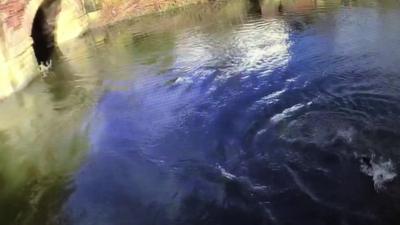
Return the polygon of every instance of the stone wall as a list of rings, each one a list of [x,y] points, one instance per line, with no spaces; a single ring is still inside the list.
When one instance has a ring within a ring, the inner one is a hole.
[[[191,4],[202,3],[209,1],[210,0],[102,0],[101,5],[100,16],[97,22],[98,25],[104,25],[115,22],[125,19],[151,13],[163,11],[174,8],[180,7]]]
[[[4,98],[24,87],[39,74],[37,63],[32,46],[33,42],[31,37],[32,25],[35,15],[44,0],[0,0],[0,92],[0,99]],[[85,15],[84,8],[80,0],[62,0],[61,8],[61,12],[56,15],[56,35],[57,42],[63,42],[72,39],[84,31],[88,24],[85,20]]]

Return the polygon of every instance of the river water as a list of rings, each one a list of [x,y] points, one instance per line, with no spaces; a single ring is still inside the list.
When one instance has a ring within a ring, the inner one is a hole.
[[[231,0],[217,1],[126,21],[111,27],[91,31],[81,38],[60,47],[58,55],[46,77],[34,81],[24,90],[0,103],[0,225],[48,224],[77,225],[252,225],[263,224],[292,225],[400,225],[400,38],[400,2],[387,0],[324,1],[320,0],[264,1]]]

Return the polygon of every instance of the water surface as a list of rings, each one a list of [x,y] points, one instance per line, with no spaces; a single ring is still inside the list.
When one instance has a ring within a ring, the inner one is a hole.
[[[398,174],[400,166],[400,50],[400,3],[396,1],[255,1],[233,0],[212,2],[124,22],[111,27],[92,31],[80,39],[60,47],[61,54],[53,63],[53,67],[46,78],[36,80],[27,89],[0,103],[0,224],[128,225],[132,224],[201,225],[293,224],[300,225],[394,225],[400,223],[400,184]]]

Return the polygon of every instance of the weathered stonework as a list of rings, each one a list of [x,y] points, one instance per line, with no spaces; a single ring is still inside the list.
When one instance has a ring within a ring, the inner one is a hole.
[[[0,99],[4,98],[27,85],[38,73],[37,63],[32,46],[33,42],[31,36],[32,26],[33,20],[43,0],[4,0],[0,2],[0,94]],[[61,43],[71,39],[77,36],[85,30],[88,24],[86,20],[84,9],[81,1],[71,0],[62,0],[61,6],[62,12],[57,16],[56,37],[57,42]]]
[[[5,24],[9,27],[16,29],[20,28],[22,24],[22,18],[25,11],[25,7],[28,3],[30,1],[16,0],[9,0],[0,4],[0,12],[4,14],[4,18],[3,20]]]
[[[151,13],[163,11],[173,8],[180,7],[190,4],[203,3],[211,0],[130,0],[126,1],[122,0],[102,0],[102,8],[100,11],[100,17],[96,24],[100,25],[104,25],[126,19],[131,17],[135,17]]]

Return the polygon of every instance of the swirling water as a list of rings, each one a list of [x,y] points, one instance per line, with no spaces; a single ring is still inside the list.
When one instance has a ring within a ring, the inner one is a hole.
[[[212,2],[162,14],[143,17],[108,28],[94,30],[81,39],[60,47],[61,54],[47,78],[35,80],[27,89],[0,103],[0,220],[1,224],[135,225],[156,224],[246,225],[251,224],[342,225],[400,224],[400,119],[400,3],[396,1],[255,1],[233,0]]]

